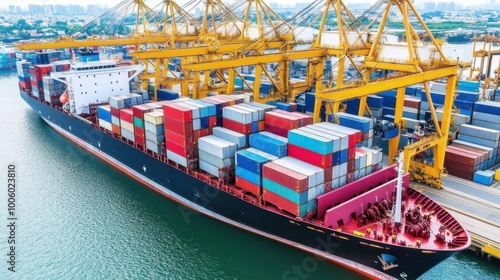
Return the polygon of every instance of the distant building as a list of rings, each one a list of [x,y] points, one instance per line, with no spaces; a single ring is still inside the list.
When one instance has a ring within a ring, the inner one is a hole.
[[[436,8],[436,3],[434,2],[428,2],[424,3],[424,10],[427,11],[434,11]]]
[[[455,10],[455,3],[453,2],[439,2],[437,5],[437,10],[442,11],[451,11]]]

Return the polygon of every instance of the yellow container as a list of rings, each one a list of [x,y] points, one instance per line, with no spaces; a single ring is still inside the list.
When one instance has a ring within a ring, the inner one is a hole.
[[[495,175],[494,178],[496,181],[500,181],[500,169],[498,169],[495,171]]]

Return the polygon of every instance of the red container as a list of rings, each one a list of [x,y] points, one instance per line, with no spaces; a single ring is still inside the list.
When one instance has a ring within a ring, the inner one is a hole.
[[[134,132],[136,136],[145,137],[145,134],[144,129],[136,126],[134,126]]]
[[[348,174],[350,172],[354,172],[355,170],[355,159],[349,159],[347,163],[347,170]]]
[[[216,127],[217,125],[217,116],[210,116],[208,117],[209,123],[209,127]]]
[[[237,100],[229,98],[229,97],[223,95],[219,95],[217,96],[213,96],[216,98],[225,102],[227,102],[228,106],[234,105],[238,104]]]
[[[421,100],[420,99],[405,97],[404,100],[404,106],[416,109],[420,109]]]
[[[186,158],[187,158],[189,154],[185,147],[183,147],[174,142],[171,141],[171,140],[167,140],[165,141],[166,149],[171,151],[177,154]]]
[[[192,120],[192,110],[188,108],[183,107],[174,103],[163,104],[163,109],[164,115],[181,122],[191,122]]]
[[[265,124],[265,131],[276,134],[277,135],[284,137],[288,137],[288,132],[289,130],[283,128],[270,125],[266,123]]]
[[[459,150],[464,151],[476,156],[480,159],[480,163],[482,163],[488,160],[489,158],[489,153],[488,151],[476,148],[463,145],[453,144],[448,146],[447,145],[447,149]]]
[[[298,173],[294,171],[270,162],[263,165],[262,177],[270,180],[295,191],[300,192],[306,191],[308,188],[308,177],[302,174]]]
[[[194,145],[193,138],[193,136],[187,136],[187,137],[184,135],[178,134],[170,130],[166,130],[165,133],[165,139],[180,146],[184,148],[188,146],[190,146]]]
[[[288,143],[288,155],[321,168],[332,167],[333,158],[332,154],[322,155],[298,146]]]
[[[299,123],[299,127],[302,127],[313,123],[312,118],[311,116],[304,113],[298,112],[292,112],[284,111],[279,109],[272,112],[274,112],[298,118],[299,120],[298,125]]]
[[[465,163],[454,161],[449,159],[445,159],[444,163],[444,167],[447,169],[452,169],[458,171],[462,171],[466,173],[474,173],[477,169],[477,165],[463,164]]]
[[[114,116],[118,118],[120,118],[120,109],[114,108],[115,107],[110,107],[110,111],[112,116]]]
[[[354,147],[349,147],[348,150],[348,160],[353,160],[355,159],[356,147],[357,146],[352,146]]]
[[[182,122],[172,118],[164,116],[164,124],[165,130],[170,130],[178,134],[192,136],[193,134],[193,127],[192,122]]]
[[[472,180],[473,178],[473,173],[475,172],[465,172],[461,170],[457,170],[452,168],[446,167],[446,160],[445,162],[445,167],[448,172],[448,174],[458,177],[468,180]]]
[[[271,203],[279,208],[284,210],[294,215],[299,216],[300,216],[300,210],[299,205],[296,204],[286,199],[281,196],[270,191],[265,189],[263,189],[263,199],[267,202]]]
[[[481,163],[481,156],[475,155],[474,155],[472,151],[468,151],[461,148],[455,147],[446,147],[445,158],[445,160],[452,161],[466,165],[476,166],[477,165]]]
[[[332,177],[333,173],[332,175],[333,167],[328,167],[324,169],[325,177],[325,183],[332,181],[333,178]]]
[[[270,111],[265,113],[265,123],[272,126],[277,127],[281,127],[281,128],[289,130],[294,129],[299,127],[299,122],[300,118],[296,116],[292,116],[286,115],[278,112],[272,111]]]
[[[121,134],[121,127],[117,125],[113,124],[112,125],[112,132],[119,135]]]
[[[250,134],[252,130],[252,124],[242,124],[229,119],[223,118],[222,125],[223,123],[223,127],[240,133],[245,134]]]
[[[132,106],[133,116],[138,117],[136,118],[144,119],[144,114],[153,110],[156,108],[158,108],[158,106],[154,106],[153,104],[148,103],[146,104],[136,105]]]
[[[261,195],[261,187],[250,182],[238,176],[236,176],[236,186],[237,186],[244,190],[253,194],[258,197]]]
[[[140,136],[136,134],[135,136],[135,140],[136,144],[141,145],[139,146],[145,147],[145,140],[143,136]]]
[[[133,124],[133,113],[131,109],[129,108],[125,108],[127,109],[120,109],[120,119]]]
[[[230,106],[229,101],[220,99],[215,96],[212,96],[204,98],[202,100],[209,103],[214,104],[221,104],[222,106],[223,107]]]

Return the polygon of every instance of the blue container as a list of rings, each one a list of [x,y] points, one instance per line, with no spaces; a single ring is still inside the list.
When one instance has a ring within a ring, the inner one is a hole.
[[[98,109],[98,116],[99,118],[104,120],[110,123],[111,123],[111,112],[103,108],[103,106],[99,106]]]
[[[320,154],[325,155],[333,153],[334,147],[332,139],[329,139],[309,133],[299,130],[295,129],[288,132],[288,139],[289,143],[303,148],[314,152]]]
[[[348,150],[341,150],[340,153],[340,164],[342,164],[348,162]]]
[[[254,153],[247,150],[241,150],[236,153],[236,166],[243,168],[260,176],[262,173],[262,165],[270,161],[270,159]]]
[[[201,127],[202,128],[209,128],[209,117],[207,116],[208,117],[203,117],[200,119]]]
[[[213,104],[206,102],[202,100],[191,100],[191,101],[201,105],[207,108],[208,112],[207,111],[208,116],[213,116],[217,115],[217,107]],[[221,115],[222,113],[222,108],[221,110]]]
[[[390,91],[386,91],[378,93],[377,95],[380,96],[384,97],[385,100],[385,97],[390,97],[395,98],[397,95],[397,91],[395,90],[388,90]]]
[[[396,98],[394,97],[384,96],[383,99],[383,107],[395,108],[396,104]]]
[[[157,96],[159,100],[174,100],[179,98],[179,93],[168,89],[158,89],[157,92]]]
[[[243,168],[239,166],[236,166],[235,168],[235,172],[236,176],[238,176],[256,185],[261,186],[262,186],[262,181],[261,183],[262,178],[261,176]]]
[[[306,111],[306,106],[304,102],[304,104],[300,103],[298,103],[297,106],[297,111],[303,113],[307,112]]]
[[[351,114],[355,114],[357,115],[359,111],[360,101],[359,99],[352,99],[345,102],[346,106],[347,107],[345,112]]]
[[[345,126],[351,128],[360,130],[365,133],[370,131],[369,130],[373,127],[373,120],[353,115],[340,113],[336,115],[338,117],[340,125]]]
[[[370,95],[368,96],[367,97],[367,103],[369,107],[374,108],[382,108],[383,106],[384,101],[384,97],[379,96],[375,95]]]
[[[251,134],[249,138],[250,146],[257,149],[268,153],[278,157],[283,157],[287,156],[287,143],[271,137],[257,133],[255,134]]]
[[[475,182],[489,186],[493,183],[493,179],[495,172],[493,171],[486,171],[478,170],[480,171],[476,171],[473,176],[473,181]]]
[[[341,164],[340,157],[341,159],[341,151],[340,151],[333,153],[333,160],[332,162],[333,166],[340,164]]]
[[[296,191],[288,188],[282,185],[268,179],[266,178],[261,179],[263,180],[262,184],[263,188],[272,192],[294,203],[298,204],[302,204],[306,203],[308,198],[308,194],[307,191],[306,191],[299,193]]]
[[[277,102],[275,103],[277,107],[277,108],[284,111],[290,112],[294,111],[292,109],[292,105],[288,103],[281,102]]]
[[[498,115],[496,116],[500,115],[500,103],[489,101],[485,101],[483,102],[476,102],[474,106],[474,112],[479,112],[484,113]]]
[[[464,101],[475,102],[479,100],[479,97],[480,93],[478,92],[460,91],[459,89],[458,93],[458,97],[457,95],[456,100]]]
[[[259,132],[259,122],[252,122],[251,127],[251,133],[255,133]]]
[[[480,82],[478,81],[473,81],[459,80],[458,83],[458,89],[461,90],[465,90],[479,92],[480,86]]]
[[[306,112],[314,112],[315,97],[315,93],[313,92],[306,92],[305,97]]]
[[[431,92],[430,94],[434,105],[443,105],[445,100],[445,96],[447,96],[443,93]],[[428,102],[427,96],[426,94],[422,94],[421,98],[421,102],[422,101]]]
[[[462,109],[465,110],[473,110],[474,102],[466,101],[457,99],[457,100],[454,101],[455,106],[459,109],[461,114]]]

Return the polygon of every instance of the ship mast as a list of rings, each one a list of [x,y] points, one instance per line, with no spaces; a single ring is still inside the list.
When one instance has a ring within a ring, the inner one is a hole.
[[[402,200],[403,176],[405,172],[404,168],[403,157],[403,152],[400,152],[397,160],[398,162],[396,169],[398,177],[397,176],[396,193],[396,199],[394,215],[394,221],[398,226],[401,222],[401,208]]]

